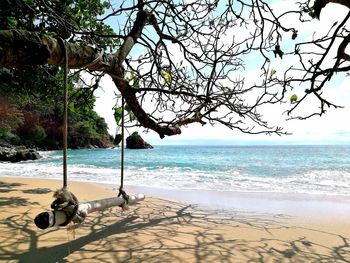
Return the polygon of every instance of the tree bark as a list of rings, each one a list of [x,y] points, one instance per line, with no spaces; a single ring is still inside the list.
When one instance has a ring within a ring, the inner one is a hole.
[[[31,32],[23,30],[0,30],[0,65],[4,67],[16,67],[20,68],[26,66],[50,64],[55,65],[63,64],[64,58],[64,47],[59,40],[37,32]],[[101,52],[97,49],[84,45],[80,45],[64,42],[68,53],[68,65],[70,69],[87,67],[85,68],[92,70],[97,70],[106,71],[113,60],[114,59],[112,55],[103,55],[97,62],[96,59],[100,57]],[[94,61],[95,61],[94,65],[89,65]]]
[[[86,216],[90,213],[97,211],[101,211],[108,208],[121,205],[126,201],[121,197],[114,197],[110,198],[92,201],[85,203],[79,204],[78,209],[77,215],[80,214],[85,214]],[[53,211],[49,211],[43,212],[37,215],[34,221],[37,227],[42,229],[46,229],[52,227],[59,226],[66,221],[67,218],[65,213],[62,211],[57,211],[51,210]],[[136,203],[145,199],[145,197],[143,194],[139,194],[136,196],[130,196],[128,204],[132,205]]]
[[[144,25],[147,16],[144,14],[138,16],[137,21],[139,21],[131,31],[118,51],[114,54],[108,54],[90,46],[74,44],[50,37],[37,32],[30,32],[23,30],[0,30],[0,66],[22,68],[26,66],[41,65],[47,64],[56,65],[64,64],[64,48],[67,48],[68,58],[68,67],[72,69],[86,68],[91,71],[101,71],[110,75],[114,82],[138,120],[141,126],[151,129],[158,133],[161,138],[182,133],[179,126],[160,125],[150,118],[139,103],[134,90],[124,78],[124,68],[122,64],[139,36]]]

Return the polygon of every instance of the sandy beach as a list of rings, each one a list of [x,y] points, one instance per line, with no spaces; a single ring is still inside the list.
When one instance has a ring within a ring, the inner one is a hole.
[[[170,192],[167,197],[165,189],[158,195],[146,188],[129,188],[133,191],[144,191],[147,199],[130,207],[129,211],[123,211],[118,207],[90,214],[83,225],[73,233],[65,228],[52,228],[40,231],[32,221],[37,214],[48,209],[52,199],[53,191],[61,186],[61,182],[53,180],[10,178],[0,177],[0,243],[0,262],[7,262],[350,262],[350,203],[348,199],[336,198],[311,198],[271,195],[260,198],[256,195],[237,195],[222,197],[216,195],[211,206],[209,201],[198,206],[201,194],[195,193]],[[69,189],[77,195],[81,203],[114,196],[117,192],[110,186],[77,182],[69,182]],[[218,197],[223,202],[229,202],[234,197],[245,209],[232,206],[228,208],[219,206],[215,203]],[[186,200],[175,197],[178,195],[187,196]],[[204,198],[211,199],[210,192]],[[265,209],[257,209],[263,203]]]

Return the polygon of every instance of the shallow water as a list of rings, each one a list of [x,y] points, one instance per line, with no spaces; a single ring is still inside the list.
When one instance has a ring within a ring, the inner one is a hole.
[[[242,192],[270,192],[336,195],[343,195],[350,196],[350,146],[157,146],[153,149],[141,150],[125,150],[125,185],[144,186],[166,189],[191,189]],[[68,174],[70,180],[95,182],[119,185],[120,177],[120,149],[101,149],[97,150],[68,150]],[[16,163],[0,163],[0,176],[43,178],[60,179],[62,175],[62,151],[50,151],[40,153],[45,157],[41,160]]]

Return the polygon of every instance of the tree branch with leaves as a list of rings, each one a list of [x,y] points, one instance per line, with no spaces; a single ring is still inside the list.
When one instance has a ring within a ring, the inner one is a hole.
[[[319,8],[323,9],[330,1],[348,7],[347,1],[336,1],[318,0],[312,5],[310,1],[300,4],[298,9],[275,13],[270,5],[260,0],[218,1],[220,0],[180,1],[129,0],[118,3],[94,1],[69,1],[62,7],[54,0],[18,1],[31,14],[33,23],[31,29],[7,25],[8,30],[0,30],[0,65],[7,68],[49,64],[62,64],[64,44],[68,51],[70,69],[84,69],[91,73],[106,74],[111,77],[117,88],[116,94],[125,98],[130,114],[134,115],[135,124],[157,132],[161,137],[181,134],[181,128],[193,123],[208,124],[219,124],[251,134],[265,133],[286,134],[281,127],[271,125],[265,121],[261,110],[266,105],[272,105],[286,102],[286,95],[296,83],[311,83],[301,99],[294,97],[289,115],[311,94],[315,94],[321,103],[321,115],[325,106],[336,106],[320,96],[320,91],[335,73],[347,71],[349,57],[345,52],[349,39],[347,27],[348,16],[327,36],[296,44],[294,52],[286,52],[283,48],[283,42],[287,36],[294,41],[298,36],[298,29],[284,24],[291,17],[304,23],[304,14],[312,12],[309,20],[319,16]],[[284,59],[288,56],[297,56],[300,63],[299,67],[293,65],[280,76],[272,67],[271,60]],[[338,56],[332,67],[325,68],[322,64],[330,48],[338,42]],[[256,65],[257,76],[253,80],[244,78],[247,65],[252,64],[251,57],[258,56],[260,65]],[[321,52],[303,51],[304,46],[313,45],[321,48]],[[54,24],[59,28],[54,34],[50,31]],[[62,15],[55,9],[63,9],[67,12]]]

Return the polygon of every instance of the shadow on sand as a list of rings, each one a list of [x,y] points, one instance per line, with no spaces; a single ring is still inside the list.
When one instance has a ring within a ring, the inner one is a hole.
[[[25,198],[19,197],[12,197],[0,196],[0,207],[8,207],[23,206],[27,206],[37,204],[39,203],[33,202],[29,202],[29,200]],[[0,194],[2,193],[6,193],[10,192],[17,191],[17,187],[21,186],[24,184],[16,183],[8,183],[0,181]],[[1,208],[4,209],[6,208]]]
[[[280,215],[276,216],[236,213],[230,213],[201,211],[195,207],[154,199],[148,200],[131,208],[128,212],[122,212],[118,209],[110,209],[89,215],[87,220],[82,227],[76,230],[76,238],[62,238],[64,229],[53,228],[43,231],[35,228],[33,221],[33,214],[32,203],[20,196],[17,200],[8,200],[1,202],[1,208],[10,211],[5,218],[1,217],[0,231],[5,234],[0,236],[0,261],[23,262],[65,262],[69,261],[78,262],[262,262],[350,262],[350,252],[349,239],[343,236],[311,229],[287,226],[282,223],[289,219]],[[338,239],[338,246],[328,246],[307,238],[309,232],[332,239]],[[279,239],[278,231],[291,231],[299,230],[301,234],[287,239]],[[24,206],[28,207],[25,213],[16,216],[16,206]],[[16,185],[5,185],[0,182],[0,187],[16,190]],[[256,231],[260,235],[253,235]]]

